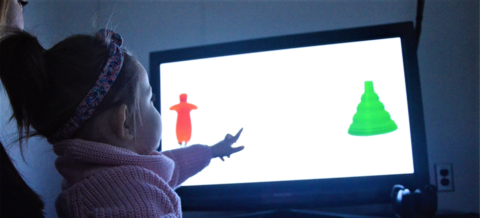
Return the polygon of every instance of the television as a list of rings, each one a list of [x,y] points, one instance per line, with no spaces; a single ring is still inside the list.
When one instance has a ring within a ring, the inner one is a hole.
[[[401,184],[410,189],[420,188],[429,183],[429,176],[421,94],[413,22],[402,22],[389,24],[269,37],[160,51],[150,53],[150,82],[157,99],[154,104],[161,114],[163,123],[163,136],[159,150],[169,150],[197,144],[213,145],[223,139],[227,133],[235,134],[243,127],[243,131],[235,146],[245,145],[245,149],[222,162],[219,158],[212,159],[208,167],[188,180],[177,191],[182,200],[183,211],[236,210],[307,209],[331,206],[366,204],[379,204],[391,202],[390,193],[394,184]],[[181,113],[173,107],[182,103],[188,105],[188,110]],[[177,124],[188,128],[182,133],[177,133]]]

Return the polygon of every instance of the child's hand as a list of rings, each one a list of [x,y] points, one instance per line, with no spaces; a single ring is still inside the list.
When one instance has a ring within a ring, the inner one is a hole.
[[[231,154],[238,152],[244,149],[244,146],[234,147],[232,147],[233,143],[235,143],[238,139],[243,130],[243,128],[234,136],[230,135],[232,134],[227,134],[224,140],[223,140],[216,144],[211,147],[212,150],[212,154],[213,158],[218,157],[223,161],[224,161],[223,157],[225,156],[230,157]]]

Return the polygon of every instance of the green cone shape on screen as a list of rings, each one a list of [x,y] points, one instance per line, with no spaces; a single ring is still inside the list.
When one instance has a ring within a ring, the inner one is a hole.
[[[350,126],[348,132],[350,135],[361,136],[369,136],[387,133],[394,131],[398,128],[395,122],[391,118],[389,113],[385,109],[383,103],[379,101],[378,95],[374,92],[373,83],[372,81],[365,81],[365,93],[361,96],[361,101],[357,107],[357,111],[353,118],[353,122]]]

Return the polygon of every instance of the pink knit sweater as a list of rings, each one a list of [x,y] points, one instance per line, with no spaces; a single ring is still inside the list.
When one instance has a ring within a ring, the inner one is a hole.
[[[77,139],[61,141],[54,145],[54,152],[59,156],[56,162],[57,171],[65,178],[62,187],[62,191],[56,202],[58,217],[176,217],[182,217],[180,199],[174,190],[187,179],[200,171],[208,165],[212,156],[210,147],[202,145],[194,145],[184,148],[160,153],[156,152],[151,155],[139,155],[131,151],[110,145]]]

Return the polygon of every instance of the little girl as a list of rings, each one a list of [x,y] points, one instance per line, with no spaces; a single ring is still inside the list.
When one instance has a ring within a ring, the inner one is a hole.
[[[122,38],[115,32],[108,30],[102,30],[94,36],[76,35],[67,38],[48,50],[44,49],[35,37],[17,29],[0,41],[0,78],[10,99],[14,117],[17,123],[20,141],[36,135],[45,136],[52,145],[57,156],[56,167],[64,179],[62,190],[56,202],[58,217],[182,217],[180,200],[174,189],[207,166],[211,158],[228,156],[243,149],[243,146],[232,147],[240,135],[242,129],[234,136],[228,134],[224,140],[212,146],[194,145],[184,148],[158,153],[156,149],[161,139],[161,118],[159,112],[153,107],[153,98],[146,71],[134,57],[122,48]]]

